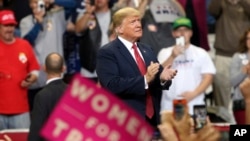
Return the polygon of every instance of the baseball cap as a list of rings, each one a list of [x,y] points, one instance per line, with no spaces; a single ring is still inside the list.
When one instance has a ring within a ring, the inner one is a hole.
[[[1,10],[0,13],[0,24],[7,25],[8,24],[12,24],[16,25],[17,23],[15,19],[14,13],[10,10]]]
[[[176,19],[173,24],[173,26],[172,26],[174,30],[181,26],[183,26],[187,27],[191,29],[192,28],[192,24],[190,20],[191,19],[189,19],[185,17],[181,17],[181,18]]]

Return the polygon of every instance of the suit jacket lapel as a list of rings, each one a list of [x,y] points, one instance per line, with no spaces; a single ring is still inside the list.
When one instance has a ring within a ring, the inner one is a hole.
[[[148,49],[144,46],[142,44],[138,43],[137,45],[142,55],[146,65],[146,67],[149,66],[150,62],[150,57]]]
[[[133,57],[123,43],[117,38],[116,40],[118,47],[119,50],[121,55],[123,56],[132,67],[133,68],[138,68],[133,70],[137,70],[138,73],[140,73],[140,71],[135,60],[134,61]],[[125,61],[124,63],[126,63]]]

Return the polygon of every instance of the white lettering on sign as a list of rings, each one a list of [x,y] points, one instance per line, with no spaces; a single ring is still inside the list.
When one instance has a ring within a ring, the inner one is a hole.
[[[92,127],[95,131],[96,135],[100,137],[101,138],[107,138],[108,141],[119,141],[120,139],[120,133],[118,131],[110,129],[109,125],[105,123],[100,123],[100,121],[95,117],[89,117],[86,122],[85,125],[86,129],[92,129]]]
[[[8,20],[11,19],[13,20],[14,19],[14,15],[10,14],[7,14],[2,17],[2,21]]]
[[[138,135],[138,141],[148,141],[152,139],[152,137],[149,133],[148,135],[148,130],[147,132],[146,128],[141,128]]]
[[[69,127],[69,125],[65,122],[60,119],[55,119],[55,123],[56,127],[53,131],[52,133],[54,137],[58,137],[61,133],[63,130],[67,130]]]
[[[54,124],[55,122],[55,127],[53,128],[52,133],[53,137],[56,138],[60,137],[60,135],[65,135],[63,134],[67,135],[65,137],[65,141],[93,141],[93,139],[89,137],[84,137],[84,134],[79,130],[73,127],[70,127],[70,124],[69,124],[65,121],[61,119],[55,119]]]
[[[90,88],[86,87],[88,86],[82,85],[81,85],[79,80],[77,79],[75,80],[74,80],[72,84],[71,93],[72,97],[79,97],[79,101],[82,102],[86,101],[94,92],[94,89]]]
[[[130,117],[132,118],[129,118],[128,122],[125,128],[127,129],[125,130],[133,136],[137,135],[138,127],[140,123],[138,119],[134,117]]]
[[[118,104],[114,104],[111,108],[110,112],[108,114],[108,119],[113,120],[111,119],[115,119],[117,120],[117,124],[120,126],[122,126],[124,123],[128,115],[128,114],[127,110],[122,110]]]
[[[93,109],[94,110],[98,113],[103,113],[107,111],[109,107],[109,103],[110,105],[108,98],[104,95],[98,94],[94,96],[91,101],[91,105]]]
[[[75,129],[71,129],[65,140],[66,141],[82,141],[83,140],[83,136],[81,132],[79,130]]]

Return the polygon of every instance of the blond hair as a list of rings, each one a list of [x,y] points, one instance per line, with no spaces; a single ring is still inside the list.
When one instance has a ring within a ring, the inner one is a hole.
[[[131,7],[126,7],[122,8],[115,12],[112,18],[113,26],[115,28],[121,25],[123,21],[126,17],[133,16],[139,16],[139,17],[141,16],[140,12],[136,9]]]

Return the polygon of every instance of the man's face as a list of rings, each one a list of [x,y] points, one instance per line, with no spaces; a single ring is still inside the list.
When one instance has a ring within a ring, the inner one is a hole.
[[[9,42],[13,41],[14,37],[14,35],[15,25],[11,24],[5,25],[0,24],[0,37],[3,41],[8,42]]]
[[[192,30],[187,27],[183,26],[179,27],[173,31],[173,35],[176,39],[177,38],[181,36],[183,36],[185,39],[185,44],[190,43],[190,40],[192,36]]]
[[[142,33],[141,20],[139,16],[129,16],[124,19],[122,23],[118,29],[121,36],[126,39],[132,42],[134,42],[138,40],[142,35]]]

